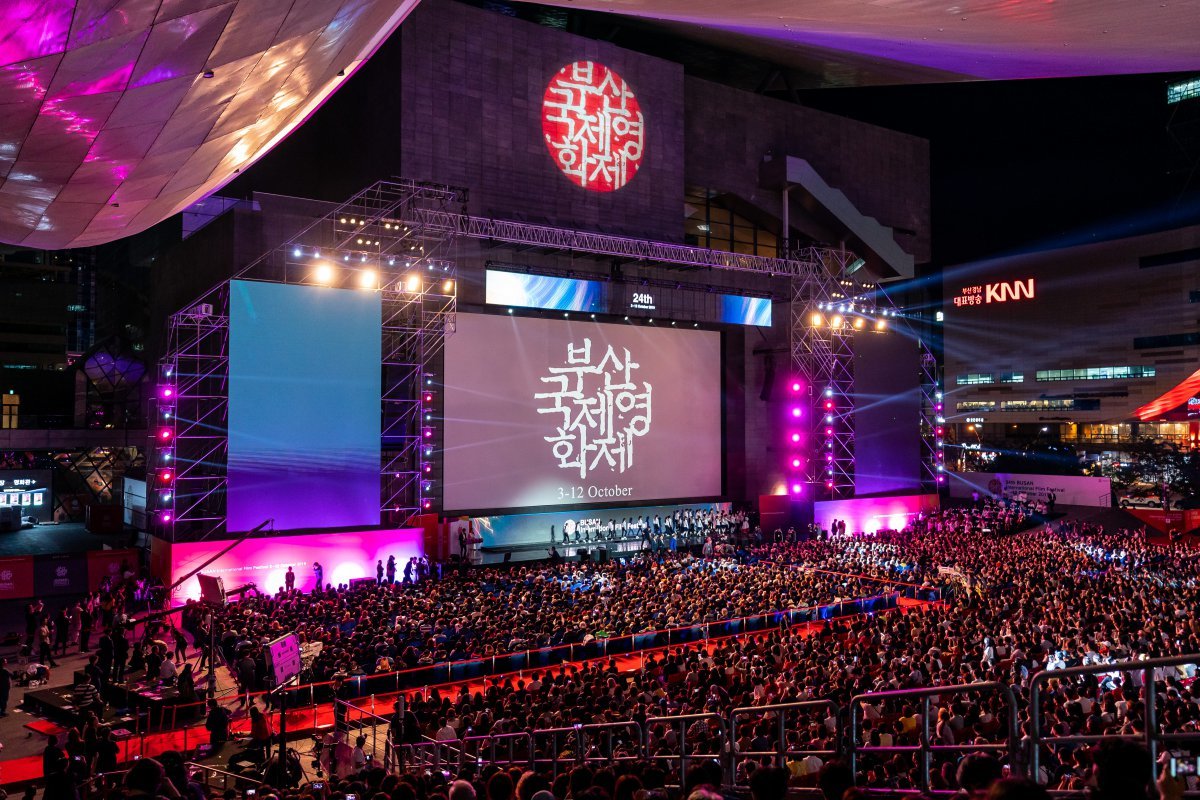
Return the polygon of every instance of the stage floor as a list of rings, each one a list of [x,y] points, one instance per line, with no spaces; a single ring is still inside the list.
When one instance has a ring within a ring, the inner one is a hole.
[[[137,541],[131,543],[131,534],[127,532],[116,534],[96,534],[87,531],[83,523],[59,523],[55,524],[43,524],[21,531],[0,533],[0,556],[19,556],[81,553],[99,549],[106,545],[116,549],[138,545]]]

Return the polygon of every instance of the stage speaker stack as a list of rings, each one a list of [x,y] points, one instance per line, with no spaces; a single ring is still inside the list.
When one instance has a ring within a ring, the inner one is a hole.
[[[577,549],[576,553],[579,563],[587,563],[590,559],[589,549],[585,548]]]

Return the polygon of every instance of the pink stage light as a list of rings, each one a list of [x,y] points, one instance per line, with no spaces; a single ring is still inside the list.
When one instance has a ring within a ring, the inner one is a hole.
[[[833,402],[828,400],[825,404],[826,411],[827,410],[832,410],[834,406]]]
[[[834,432],[832,427],[827,427],[825,430],[825,434],[828,436],[832,436]]]
[[[171,522],[172,518],[171,514],[167,512],[163,512],[160,517],[163,524],[168,524]]]
[[[802,493],[803,486],[799,483],[793,483],[791,487],[792,494],[798,494]]]
[[[802,409],[799,407],[793,407],[791,411],[792,418],[799,418],[802,414]]]
[[[159,436],[160,440],[169,440],[172,436],[172,432],[170,428],[165,428],[160,430]]]
[[[790,438],[793,443],[799,443],[801,439],[800,433],[792,433]]]
[[[800,459],[794,458],[791,463],[792,467],[797,469],[800,468],[802,463]]]
[[[170,471],[164,471],[159,473],[159,478],[160,482],[165,483],[170,483],[174,477]]]
[[[173,396],[174,392],[173,388],[169,386],[165,386],[160,389],[160,396],[163,398],[169,398]]]
[[[423,509],[428,510],[432,508],[432,504],[430,500],[425,500],[423,503]]]
[[[826,488],[831,489],[833,488],[833,482],[831,481],[827,481],[826,484]]]
[[[802,384],[798,381],[794,381],[791,385],[791,391],[794,393],[799,393],[802,388]]]

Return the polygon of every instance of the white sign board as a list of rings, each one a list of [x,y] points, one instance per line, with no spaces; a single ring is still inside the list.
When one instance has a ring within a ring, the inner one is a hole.
[[[272,672],[276,686],[281,686],[300,674],[302,667],[302,661],[300,645],[296,634],[292,633],[283,636],[267,644],[267,666]]]
[[[1109,507],[1111,503],[1111,486],[1108,478],[1025,474],[964,472],[960,473],[950,473],[950,495],[957,498],[970,498],[973,492],[978,492],[981,497],[998,497],[1006,495],[1013,499],[1024,493],[1029,502],[1046,501],[1049,493],[1054,492],[1057,506],[1071,505],[1080,506]]]

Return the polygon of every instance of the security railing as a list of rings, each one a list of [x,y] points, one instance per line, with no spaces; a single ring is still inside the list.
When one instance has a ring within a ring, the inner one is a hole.
[[[186,762],[186,768],[193,779],[197,779],[204,787],[206,796],[214,796],[214,790],[223,795],[230,789],[240,793],[249,788],[254,788],[262,785],[259,780],[206,765],[194,762]]]
[[[695,761],[716,761],[721,764],[723,774],[729,774],[732,768],[727,720],[715,713],[700,713],[652,718],[648,718],[645,723],[645,759],[662,765],[667,771],[669,783],[672,779],[681,785],[691,763]],[[712,748],[704,752],[697,750],[696,737],[690,732],[696,724],[716,731],[715,753]]]
[[[1029,772],[1034,776],[1040,774],[1042,747],[1053,748],[1064,745],[1079,745],[1113,738],[1139,742],[1145,745],[1151,756],[1148,780],[1151,784],[1158,778],[1160,745],[1189,743],[1200,746],[1200,733],[1192,732],[1163,733],[1160,729],[1157,678],[1168,676],[1174,670],[1180,678],[1193,678],[1200,667],[1200,653],[1152,659],[1085,665],[1036,673],[1030,681],[1029,694],[1030,711]],[[1102,676],[1101,685],[1107,680],[1119,685],[1124,675],[1140,677],[1142,689],[1143,733],[1092,735],[1045,735],[1042,729],[1042,703],[1049,682],[1063,683],[1077,676]],[[1200,790],[1187,790],[1185,796],[1200,797]]]
[[[775,732],[772,749],[768,751],[734,750],[736,759],[770,760],[773,766],[784,767],[790,759],[814,756],[827,760],[840,755],[838,750],[792,747],[788,734],[801,732],[797,720],[807,716],[810,722],[825,726],[827,718],[834,721],[833,730],[827,730],[835,743],[842,739],[842,711],[837,704],[830,700],[813,700],[738,708],[731,711],[728,728],[732,743],[739,739],[740,726],[749,724],[753,728],[758,728],[760,723],[773,717],[772,726]],[[728,777],[729,784],[741,789],[735,768]],[[813,718],[814,712],[820,714],[819,718]]]
[[[910,754],[918,756],[920,768],[920,790],[930,791],[932,765],[934,754],[961,754],[971,752],[998,752],[1013,755],[1017,750],[1017,706],[1015,693],[1010,685],[1002,682],[986,682],[864,693],[853,698],[850,705],[850,724],[848,740],[846,744],[851,771],[857,776],[859,756],[863,754]],[[933,699],[971,693],[997,693],[1005,704],[1003,720],[1005,735],[1005,742],[936,744],[931,736],[930,723]],[[921,711],[917,745],[867,745],[860,742],[864,705],[877,703],[882,706],[890,702],[920,701]]]

